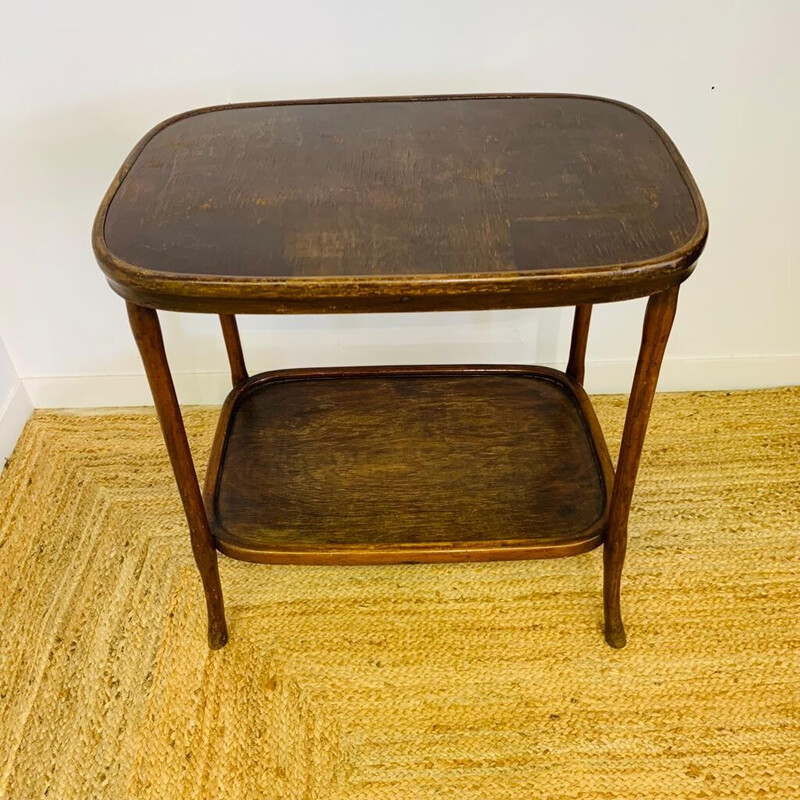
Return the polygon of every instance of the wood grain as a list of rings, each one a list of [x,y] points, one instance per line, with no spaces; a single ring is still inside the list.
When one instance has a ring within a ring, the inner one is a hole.
[[[188,524],[194,558],[203,583],[208,613],[208,642],[211,649],[219,649],[228,642],[228,634],[217,557],[205,512],[193,460],[166,355],[158,316],[155,311],[128,303],[127,307],[130,324],[143,361]]]
[[[687,278],[705,241],[707,225],[703,204],[688,170],[667,136],[646,114],[606,99],[556,95],[458,97],[390,98],[229,106],[187,113],[163,124],[144,139],[121,169],[98,214],[93,238],[98,259],[118,293],[143,305],[198,311],[282,313],[493,308],[600,302],[656,292]]]
[[[626,636],[621,616],[620,599],[621,577],[627,544],[627,528],[634,488],[651,409],[663,357],[677,308],[678,286],[650,298],[646,309],[641,344],[620,447],[604,548],[604,585],[605,639],[612,647],[621,648],[626,644]]]
[[[206,483],[205,501],[218,548],[246,559],[289,563],[355,563],[529,557],[579,552],[600,543],[613,475],[602,435],[580,387],[554,371],[534,368],[456,366],[292,370],[258,376],[232,394],[223,412]]]

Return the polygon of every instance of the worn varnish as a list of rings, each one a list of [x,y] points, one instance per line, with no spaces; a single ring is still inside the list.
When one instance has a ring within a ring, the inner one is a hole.
[[[161,126],[143,140],[123,167],[99,212],[95,228],[95,250],[115,289],[127,298],[146,305],[190,310],[299,312],[489,308],[609,301],[667,288],[688,276],[706,236],[705,212],[691,176],[671,142],[652,120],[633,108],[599,98],[541,95],[395,99],[240,105],[191,112]]]
[[[206,491],[206,503],[218,548],[254,561],[351,563],[456,559],[501,558],[558,554],[556,550],[578,552],[600,543],[610,495],[612,471],[605,444],[585,395],[580,388],[556,371],[533,368],[455,366],[444,368],[370,368],[284,371],[257,376],[235,394],[220,423]]]

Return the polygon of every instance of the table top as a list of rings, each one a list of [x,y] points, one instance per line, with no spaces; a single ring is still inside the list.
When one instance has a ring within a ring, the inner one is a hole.
[[[191,111],[161,123],[140,142],[123,165],[98,211],[93,236],[94,251],[114,290],[131,301],[156,308],[233,313],[281,313],[443,310],[548,306],[607,301],[652,294],[687,278],[705,244],[708,226],[704,203],[684,162],[663,129],[639,110],[607,99],[565,95],[476,96],[346,99],[231,105]]]

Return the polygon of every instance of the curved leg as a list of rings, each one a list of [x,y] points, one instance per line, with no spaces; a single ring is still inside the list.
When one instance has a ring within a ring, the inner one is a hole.
[[[627,526],[630,507],[644,439],[662,360],[676,310],[678,286],[650,297],[645,315],[641,345],[627,412],[616,471],[604,547],[604,593],[605,637],[608,644],[616,648],[624,647],[626,640],[620,609],[620,583],[627,542]]]
[[[234,386],[247,379],[248,375],[243,355],[236,319],[234,315],[221,314],[219,316],[231,370],[232,380]]]
[[[585,372],[585,358],[592,307],[591,305],[578,305],[575,311],[569,359],[566,373],[578,383],[583,384]]]
[[[177,398],[167,360],[157,313],[152,309],[138,306],[128,302],[127,307],[131,327],[142,357],[190,530],[192,549],[204,588],[208,613],[208,641],[211,649],[219,649],[227,643],[228,637],[218,566],[217,554],[209,528]]]

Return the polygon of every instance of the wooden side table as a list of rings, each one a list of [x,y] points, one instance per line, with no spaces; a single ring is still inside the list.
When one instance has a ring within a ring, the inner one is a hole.
[[[604,545],[605,638],[612,647],[625,645],[619,592],[630,505],[649,413],[681,283],[690,275],[707,238],[707,215],[697,187],[672,142],[654,121],[634,108],[604,99],[563,95],[496,95],[328,100],[222,106],[184,113],[160,124],[135,147],[103,199],[92,234],[95,254],[113,289],[126,300],[130,322],[144,362],[190,529],[192,546],[205,589],[211,648],[223,647],[228,639],[216,552],[255,562],[341,564],[537,558],[573,555]],[[573,305],[576,309],[567,372],[528,366],[428,366],[285,370],[248,377],[234,315],[502,309]],[[223,407],[204,486],[201,493],[166,357],[156,309],[219,314],[234,386]],[[600,427],[581,383],[592,304],[649,296],[642,340],[615,474]]]

